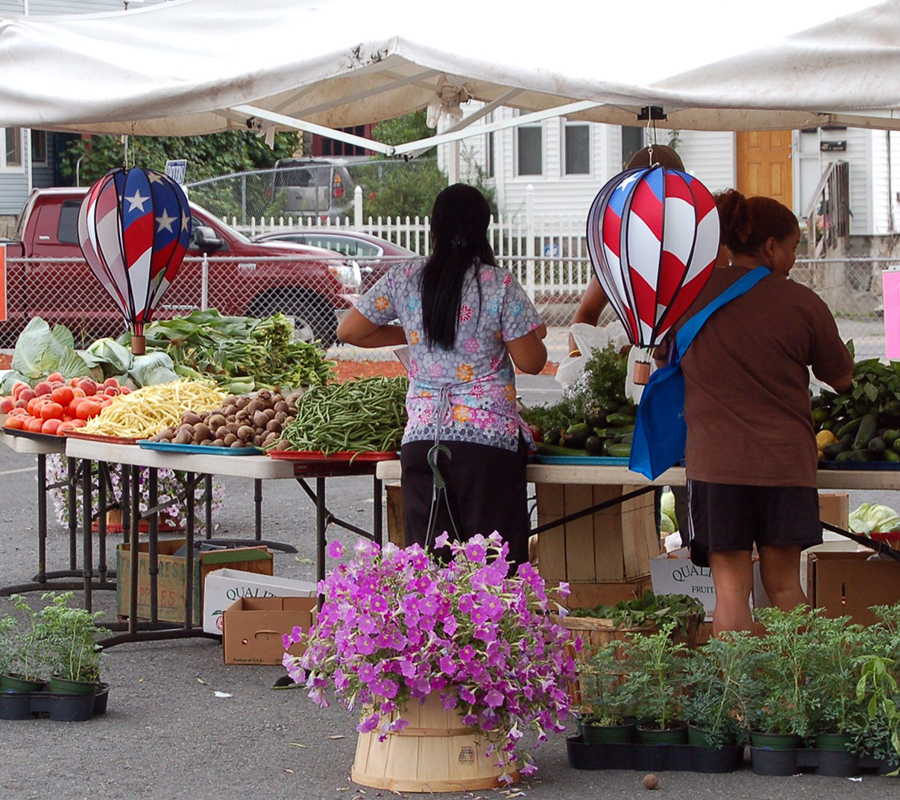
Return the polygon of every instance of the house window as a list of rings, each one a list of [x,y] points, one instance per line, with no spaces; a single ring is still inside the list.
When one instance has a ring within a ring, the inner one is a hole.
[[[564,175],[581,175],[590,174],[590,128],[588,124],[565,121],[564,126]]]
[[[47,132],[39,130],[31,130],[31,159],[33,163],[40,164],[47,164]]]
[[[622,143],[622,169],[626,168],[628,163],[635,154],[644,147],[644,129],[640,127],[630,126],[623,126],[621,129]]]
[[[522,176],[531,175],[543,175],[542,135],[543,131],[542,125],[535,125],[521,126],[517,128],[517,174]]]
[[[13,167],[21,167],[22,163],[21,128],[5,128],[4,151],[4,157],[3,162],[0,166]]]

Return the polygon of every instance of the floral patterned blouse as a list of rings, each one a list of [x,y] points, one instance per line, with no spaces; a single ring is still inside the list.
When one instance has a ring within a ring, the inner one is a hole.
[[[420,275],[425,260],[418,260],[409,263],[394,265],[357,304],[356,309],[371,322],[382,325],[398,319],[405,331],[410,350],[410,386],[406,404],[409,418],[402,443],[435,439],[472,442],[512,450],[517,450],[520,428],[530,441],[527,426],[523,425],[516,410],[515,372],[505,342],[519,338],[540,326],[542,320],[523,288],[508,269],[478,264],[481,296],[473,272],[468,277],[463,292],[455,347],[451,350],[426,345],[423,331]],[[435,431],[435,420],[441,417],[440,431]]]

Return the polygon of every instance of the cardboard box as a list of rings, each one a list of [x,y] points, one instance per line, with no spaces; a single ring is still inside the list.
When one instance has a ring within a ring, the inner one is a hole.
[[[847,530],[849,529],[849,493],[843,492],[819,492],[819,513],[822,521]],[[826,530],[822,533],[825,541],[842,539],[846,538]]]
[[[223,568],[209,573],[206,577],[203,594],[203,632],[221,635],[223,631],[223,611],[239,599],[246,597],[281,597],[290,596],[313,597],[317,595],[315,583],[294,580],[235,569]]]
[[[282,636],[298,625],[307,632],[313,623],[317,601],[316,597],[243,597],[225,609],[223,616],[224,625],[223,646],[224,663],[231,664],[280,665],[285,651]],[[287,651],[294,655],[302,654],[304,648],[300,645],[294,645]]]
[[[660,552],[659,537],[656,525],[656,506],[654,492],[650,492],[538,534],[537,555],[540,575],[548,582],[619,583],[634,581],[650,575],[650,560]],[[610,485],[562,484],[536,484],[538,526],[631,492],[637,487]]]
[[[203,586],[206,576],[216,569],[229,568],[271,575],[273,570],[273,555],[266,547],[251,547],[207,551],[198,553],[194,560],[192,615],[194,624],[200,624]],[[184,538],[158,541],[158,564],[157,587],[158,620],[169,622],[184,623],[186,558],[173,555],[185,542]],[[129,612],[132,555],[129,542],[117,545],[117,614],[127,616]],[[150,572],[149,543],[141,542],[138,551],[138,619],[150,619]]]
[[[870,610],[870,606],[896,603],[900,598],[900,563],[890,559],[869,561],[870,552],[858,552],[815,550],[808,554],[807,583],[807,595],[812,606],[822,608],[826,616],[833,617],[849,615],[854,623],[869,625],[877,620]]]

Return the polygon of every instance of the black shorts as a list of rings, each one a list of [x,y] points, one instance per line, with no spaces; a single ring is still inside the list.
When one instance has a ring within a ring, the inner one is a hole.
[[[496,529],[509,545],[509,560],[515,564],[528,562],[528,539],[530,532],[530,517],[528,509],[526,469],[527,461],[527,445],[520,435],[519,448],[514,451],[469,442],[441,441],[451,451],[451,459],[442,454],[438,458],[439,469],[446,483],[449,505],[461,539],[465,541],[479,533],[487,536]],[[432,501],[434,476],[427,462],[427,454],[433,441],[417,441],[404,444],[401,449],[402,487],[406,544],[418,543],[424,547]],[[447,509],[442,502],[438,509],[435,536],[452,529]]]
[[[694,480],[689,480],[687,485],[689,514],[688,537],[691,559],[696,566],[709,567],[709,552],[741,550],[752,551],[754,546],[797,546],[804,548],[822,543],[822,526],[820,521],[817,489],[809,487],[787,487],[720,484]]]

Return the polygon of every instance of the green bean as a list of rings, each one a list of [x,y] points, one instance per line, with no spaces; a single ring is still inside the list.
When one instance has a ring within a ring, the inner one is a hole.
[[[367,452],[393,450],[398,448],[406,422],[405,397],[409,384],[405,377],[395,378],[375,377],[346,382],[311,387],[297,404],[297,417],[282,431],[282,442],[286,442],[290,449],[320,451],[328,455],[341,451]]]

